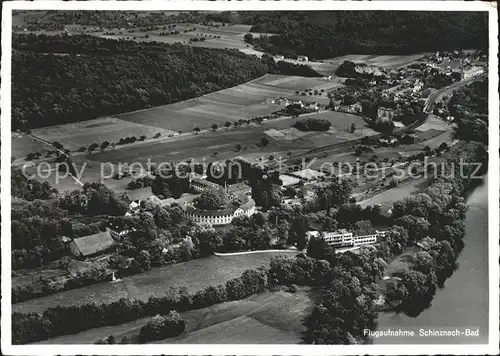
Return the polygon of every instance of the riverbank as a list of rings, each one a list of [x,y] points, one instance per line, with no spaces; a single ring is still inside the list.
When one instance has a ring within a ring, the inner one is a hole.
[[[441,343],[478,344],[488,342],[488,300],[489,296],[488,287],[488,181],[486,176],[484,183],[468,194],[467,203],[469,207],[465,220],[466,232],[464,239],[465,246],[457,260],[458,268],[445,283],[444,288],[438,289],[430,307],[414,319],[400,313],[380,313],[378,319],[378,330],[397,329],[414,330],[417,336],[391,337],[376,338],[372,341],[376,344],[437,344]],[[418,337],[419,328],[479,328],[479,336],[473,338],[462,335],[450,337]]]

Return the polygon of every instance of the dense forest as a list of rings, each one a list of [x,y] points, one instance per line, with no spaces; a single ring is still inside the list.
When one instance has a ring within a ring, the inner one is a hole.
[[[12,66],[12,128],[21,130],[92,119],[101,116],[120,113],[173,103],[237,85],[268,73],[280,73],[313,76],[318,75],[308,67],[304,66],[276,64],[270,56],[260,59],[235,50],[224,50],[155,43],[141,43],[132,41],[104,39],[92,36],[51,36],[30,34],[14,36]]]
[[[252,25],[251,32],[273,33],[273,36],[264,36],[256,39],[256,45],[265,51],[287,55],[307,55],[316,59],[321,59],[350,54],[404,54],[463,48],[487,48],[488,44],[487,13],[429,12],[349,11],[323,12],[281,12],[258,12],[246,13],[243,17],[245,22]]]
[[[488,79],[474,82],[467,86],[459,89],[455,91],[448,104],[449,113],[455,118],[457,125],[454,134],[456,138],[466,141],[478,141],[487,144],[488,140]]]

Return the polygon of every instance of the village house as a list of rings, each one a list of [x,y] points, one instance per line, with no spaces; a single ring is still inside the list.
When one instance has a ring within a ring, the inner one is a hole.
[[[308,110],[313,111],[317,111],[315,112],[319,111],[319,105],[316,103],[308,103],[310,104],[306,104],[305,107]]]
[[[69,247],[72,254],[76,257],[81,259],[94,257],[105,253],[110,251],[116,247],[115,242],[111,235],[109,227],[106,231],[91,235],[82,237],[76,238],[70,243]]]
[[[361,104],[357,103],[353,103],[355,104],[347,105],[338,105],[334,107],[335,112],[336,111],[343,112],[347,113],[358,114],[362,112],[362,108]]]
[[[151,187],[144,187],[136,189],[127,191],[127,194],[126,192],[128,198],[131,202],[129,206],[129,209],[133,212],[137,211],[140,207],[141,202],[146,200],[154,195],[152,192]]]
[[[417,80],[414,85],[413,90],[412,88],[413,93],[416,93],[422,90],[423,88],[423,82]]]
[[[395,110],[391,108],[383,107],[379,107],[378,109],[377,116],[378,118],[382,118],[393,119],[393,118],[395,115]]]

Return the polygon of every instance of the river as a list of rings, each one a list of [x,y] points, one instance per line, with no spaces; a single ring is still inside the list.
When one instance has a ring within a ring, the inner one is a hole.
[[[458,268],[446,282],[444,288],[438,289],[430,307],[422,312],[418,317],[412,318],[402,314],[390,313],[380,313],[378,320],[378,331],[382,332],[388,329],[395,330],[413,331],[415,336],[381,337],[373,339],[374,344],[447,344],[451,343],[466,344],[481,344],[488,343],[488,232],[488,187],[486,178],[484,184],[476,188],[470,195],[467,200],[469,207],[466,218],[466,235],[464,239],[465,246],[458,259]],[[479,336],[419,336],[420,329],[441,329],[452,330],[456,328],[462,330],[466,328],[479,329]]]

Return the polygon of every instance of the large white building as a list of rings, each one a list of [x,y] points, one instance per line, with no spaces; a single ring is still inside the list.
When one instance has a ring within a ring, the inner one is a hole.
[[[356,224],[356,228],[353,232],[343,229],[331,232],[325,232],[321,233],[317,231],[310,231],[306,233],[308,238],[322,236],[329,245],[337,247],[357,247],[363,245],[376,243],[379,237],[385,236],[385,232],[373,229],[369,221],[361,221]]]
[[[226,208],[217,210],[210,210],[200,209],[190,205],[185,206],[184,209],[185,216],[192,221],[196,223],[207,223],[214,226],[219,225],[226,225],[231,223],[234,218],[244,216],[251,217],[255,212],[255,202],[252,198],[248,198],[247,202],[239,206],[234,205],[232,204]]]

